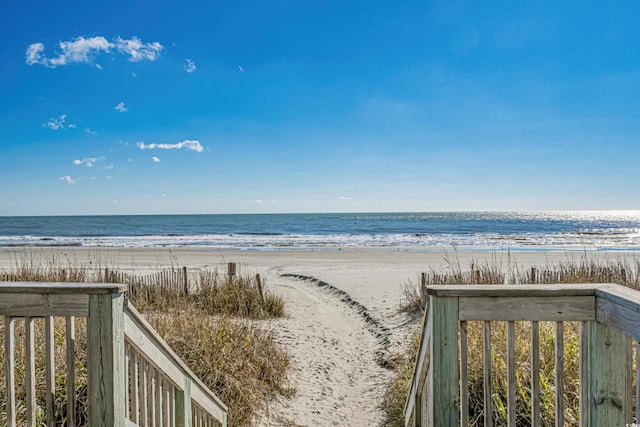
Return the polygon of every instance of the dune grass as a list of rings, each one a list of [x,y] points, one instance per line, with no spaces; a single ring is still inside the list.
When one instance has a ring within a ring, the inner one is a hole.
[[[424,292],[424,285],[451,284],[499,284],[506,283],[529,284],[578,283],[615,283],[640,290],[640,263],[627,261],[623,259],[607,260],[596,260],[585,256],[576,262],[567,262],[541,267],[537,266],[525,268],[514,265],[506,266],[499,263],[483,263],[471,262],[467,268],[456,262],[450,263],[450,269],[445,271],[434,271],[424,274],[420,285],[409,283],[405,285],[400,307],[401,312],[420,317],[423,312],[427,298]],[[418,346],[419,335],[415,335],[413,342],[398,358],[406,363],[398,364],[394,379],[387,387],[383,404],[388,426],[404,426],[404,407],[412,378]],[[543,426],[555,426],[555,381],[554,348],[555,335],[554,322],[540,322],[540,354],[541,414]],[[506,322],[492,322],[492,358],[493,414],[495,426],[507,426]],[[578,425],[579,370],[578,322],[564,322],[564,371],[565,377],[564,400],[566,425]],[[530,412],[531,393],[530,322],[515,322],[516,340],[515,344],[517,369],[517,425],[531,425]],[[483,349],[482,322],[467,322],[469,357],[468,361],[470,425],[483,426],[483,367],[482,352],[472,349]]]
[[[51,258],[41,260],[32,258],[18,261],[13,268],[0,270],[0,281],[58,282],[94,282],[123,283],[128,285],[127,296],[136,308],[141,311],[160,335],[200,378],[229,408],[229,426],[249,426],[265,402],[279,395],[290,396],[296,391],[288,386],[289,355],[275,340],[273,333],[257,326],[251,320],[284,316],[284,303],[281,297],[270,292],[258,277],[242,275],[227,276],[214,271],[188,272],[184,269],[172,268],[143,275],[138,275],[92,265],[81,265],[71,259]],[[86,425],[86,329],[84,319],[76,319],[76,389],[77,425]],[[55,318],[56,412],[56,422],[65,425],[66,415],[64,330],[64,318]],[[24,381],[24,320],[16,321],[16,380],[19,423],[23,423],[26,415]],[[38,318],[35,322],[37,367],[38,424],[44,423],[44,320]],[[0,426],[6,422],[6,389],[0,386]],[[0,349],[0,376],[4,378],[4,344]],[[4,335],[4,322],[0,322],[0,336]]]

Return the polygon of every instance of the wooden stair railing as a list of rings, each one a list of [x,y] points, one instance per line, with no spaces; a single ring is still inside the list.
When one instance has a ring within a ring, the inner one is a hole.
[[[428,306],[413,378],[405,406],[405,426],[470,426],[467,358],[471,351],[483,356],[484,364],[484,403],[479,420],[486,426],[494,425],[496,411],[492,386],[492,323],[506,322],[506,405],[503,422],[510,426],[518,425],[516,414],[517,401],[514,322],[525,321],[529,337],[531,381],[530,418],[532,426],[541,426],[540,365],[540,327],[543,322],[554,330],[554,390],[555,425],[565,426],[564,390],[565,376],[563,368],[565,358],[564,341],[564,322],[578,322],[579,408],[574,417],[582,427],[640,425],[640,347],[640,292],[616,284],[560,284],[556,285],[435,285],[427,287]],[[482,326],[483,343],[479,349],[469,349],[467,345],[467,321],[479,322]]]
[[[44,422],[49,426],[55,426],[54,412],[56,394],[66,394],[67,405],[64,412],[66,426],[75,427],[77,416],[77,374],[75,317],[86,317],[88,414],[83,423],[92,426],[166,426],[170,427],[207,426],[226,426],[228,409],[195,375],[169,347],[125,298],[126,285],[103,284],[4,282],[0,285],[0,316],[4,316],[4,329],[3,364],[6,406],[0,412],[0,423],[9,426],[21,425],[34,426]],[[65,372],[55,366],[55,347],[65,347]],[[36,383],[43,375],[45,384],[44,396],[37,396]],[[16,366],[24,367],[24,378],[16,378]],[[36,346],[36,335],[43,335],[44,344]],[[17,324],[24,324],[24,328],[15,329]],[[17,360],[16,354],[25,357]]]

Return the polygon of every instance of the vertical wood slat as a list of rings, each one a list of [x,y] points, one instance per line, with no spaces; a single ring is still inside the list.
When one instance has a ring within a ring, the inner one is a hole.
[[[46,394],[45,398],[46,404],[46,422],[47,426],[55,427],[55,415],[54,411],[55,391],[55,370],[54,325],[54,318],[50,316],[45,318],[45,364],[46,386]]]
[[[8,316],[4,318],[5,328],[5,368],[6,390],[6,419],[8,427],[14,427],[16,424],[16,408],[15,385],[15,319]]]
[[[627,352],[627,361],[625,366],[628,371],[626,378],[627,382],[625,387],[628,391],[627,396],[626,408],[627,410],[625,416],[626,420],[633,420],[634,415],[633,402],[634,404],[633,387],[634,387],[633,380],[632,369],[633,371],[633,353],[634,341],[631,337],[624,335],[627,340],[626,348]]]
[[[35,354],[34,319],[31,317],[24,317],[25,333],[25,339],[26,361],[25,371],[26,399],[26,422],[28,427],[35,427],[36,421],[36,398],[35,375]]]
[[[181,390],[176,389],[174,394],[175,396],[175,411],[176,427],[190,427],[192,422],[191,388],[191,382],[189,378],[185,376],[184,381],[183,389]]]
[[[161,383],[162,379],[160,370],[156,370],[155,373],[156,382],[155,397],[155,420],[156,426],[162,426],[162,415],[163,411],[162,404],[162,385]]]
[[[460,372],[461,378],[460,383],[461,415],[461,427],[468,427],[469,423],[469,402],[468,379],[468,338],[467,321],[460,321]]]
[[[156,393],[156,381],[155,370],[153,366],[149,363],[147,363],[148,374],[149,388],[148,392],[149,406],[149,414],[148,418],[150,426],[156,427],[156,417],[155,419],[156,411],[156,403],[155,399]]]
[[[629,343],[627,337],[620,332],[602,323],[590,321],[588,325],[589,333],[589,415],[589,426],[604,426],[625,425],[628,421],[628,413],[629,393],[627,377],[629,373],[627,369],[620,369],[628,365]]]
[[[124,403],[125,407],[124,411],[126,419],[129,420],[130,418],[129,413],[130,415],[130,401],[129,374],[130,358],[130,354],[131,346],[125,342],[124,347],[125,352],[124,355],[125,362],[124,360],[125,382],[125,401]]]
[[[139,412],[140,408],[139,403],[139,391],[138,386],[139,368],[138,361],[139,357],[137,352],[134,348],[130,346],[129,355],[129,371],[130,393],[130,418],[135,424],[139,424],[140,417]]]
[[[164,402],[163,409],[163,417],[165,426],[171,426],[171,420],[169,410],[170,406],[172,406],[173,402],[171,398],[171,390],[172,386],[165,378],[163,390],[164,392],[163,398]]]
[[[88,365],[87,379],[89,402],[89,424],[93,426],[104,426],[125,427],[125,411],[124,396],[126,396],[126,386],[124,352],[125,341],[124,334],[124,292],[118,292],[111,294],[90,294],[89,299],[89,315],[87,319]]]
[[[429,390],[438,390],[438,393],[427,393],[427,411],[429,420],[428,425],[458,427],[460,419],[460,411],[458,399],[460,398],[459,381],[458,330],[458,297],[440,297],[431,295],[430,299],[429,312],[431,329],[430,352],[430,367],[428,373]]]
[[[492,427],[493,425],[492,390],[492,368],[491,345],[491,321],[484,321],[483,323],[484,359],[483,373],[484,375],[484,427]]]
[[[579,388],[579,411],[580,427],[587,427],[589,418],[588,412],[589,406],[589,347],[588,342],[589,335],[588,322],[582,320],[579,324]]]
[[[640,425],[640,342],[635,341],[635,371],[636,375],[635,382],[635,423]]]
[[[507,410],[508,426],[516,426],[516,410],[517,406],[516,399],[516,378],[515,343],[515,323],[512,321],[507,321],[507,385],[508,389],[507,404]]]
[[[565,423],[564,422],[564,328],[562,320],[555,322],[555,384],[556,388],[555,399],[555,411],[556,427],[564,427]]]
[[[66,373],[67,381],[66,385],[67,405],[67,427],[75,427],[76,423],[75,398],[76,394],[75,381],[75,319],[72,315],[65,318],[66,335],[65,339],[66,349]]]
[[[139,378],[140,382],[139,389],[140,421],[140,425],[144,427],[148,426],[147,421],[148,406],[147,397],[147,365],[146,361],[143,357],[139,356],[139,370],[140,374]]]
[[[539,427],[541,422],[540,401],[540,364],[539,341],[539,321],[531,321],[531,384],[532,382],[531,411],[532,427]]]

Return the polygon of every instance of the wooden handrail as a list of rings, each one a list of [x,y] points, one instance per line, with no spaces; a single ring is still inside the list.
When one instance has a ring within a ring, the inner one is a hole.
[[[125,334],[130,345],[140,354],[144,355],[146,360],[156,368],[162,371],[178,390],[184,391],[185,381],[189,381],[191,398],[194,402],[222,425],[226,425],[226,420],[228,408],[188,367],[175,353],[136,309],[129,303],[125,310]]]
[[[515,369],[513,357],[514,336],[513,331],[514,321],[530,321],[532,330],[532,359],[537,368],[538,321],[552,321],[556,323],[555,360],[557,381],[556,406],[556,421],[563,423],[562,395],[564,375],[562,367],[564,354],[562,341],[564,321],[579,321],[581,326],[580,341],[580,412],[581,426],[627,425],[630,421],[630,338],[640,341],[640,292],[614,284],[560,284],[556,285],[433,285],[426,288],[429,300],[413,377],[405,407],[405,425],[422,426],[466,426],[468,422],[466,411],[467,403],[459,400],[467,398],[466,352],[466,333],[467,321],[484,321],[485,373],[485,394],[491,395],[490,377],[491,367],[491,337],[487,329],[492,321],[505,321],[507,326],[507,364],[510,382],[515,380]],[[507,420],[515,421],[515,399],[514,384],[507,384]],[[537,425],[539,414],[539,396],[532,396],[532,425]],[[485,401],[485,420],[491,420],[491,399]],[[532,380],[533,390],[538,390],[537,380]],[[636,424],[640,417],[636,413]]]
[[[7,394],[6,425],[16,426],[15,359],[15,318],[24,318],[26,327],[27,425],[35,425],[34,318],[42,317],[46,319],[46,348],[47,410],[52,411],[54,394],[53,318],[66,317],[66,349],[75,354],[74,316],[87,317],[87,373],[89,404],[89,423],[93,426],[125,426],[138,425],[138,414],[132,419],[133,410],[129,405],[138,398],[130,396],[130,389],[137,389],[140,379],[127,369],[129,364],[137,369],[135,362],[139,358],[144,369],[144,377],[151,374],[150,383],[155,395],[148,398],[152,403],[150,415],[158,425],[191,426],[194,421],[198,424],[211,425],[215,423],[226,426],[228,409],[164,342],[134,307],[127,302],[124,294],[127,285],[109,284],[18,282],[1,282],[0,287],[0,316],[4,316],[5,332],[5,383]],[[67,353],[67,378],[72,380],[67,385],[67,400],[72,403],[68,408],[69,425],[74,425],[74,403],[75,397],[74,377],[75,355]],[[47,424],[53,425],[52,414],[47,413]]]

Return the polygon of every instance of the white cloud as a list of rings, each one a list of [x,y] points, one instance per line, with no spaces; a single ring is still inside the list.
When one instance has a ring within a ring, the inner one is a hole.
[[[54,68],[72,63],[83,63],[91,65],[97,68],[103,68],[98,64],[93,64],[94,57],[101,53],[111,53],[115,51],[130,56],[129,61],[136,62],[144,60],[154,61],[159,55],[163,47],[159,42],[148,43],[144,43],[136,37],[127,40],[119,37],[111,42],[104,37],[98,36],[87,38],[80,36],[70,41],[60,41],[58,45],[60,50],[55,57],[46,57],[44,54],[45,47],[43,43],[34,43],[28,46],[26,50],[26,63],[29,65],[39,64],[50,68]]]
[[[196,66],[194,61],[191,59],[186,59],[186,64],[184,67],[187,73],[191,73],[195,71],[196,70]]]
[[[95,131],[92,131],[89,127],[87,127],[83,129],[84,133],[88,134],[89,135],[95,135],[99,132]]]
[[[244,72],[246,70],[241,66],[239,64],[238,69],[240,72]]]
[[[82,159],[77,159],[73,161],[74,166],[75,165],[83,165],[87,167],[93,167],[95,163],[99,162],[100,161],[105,160],[105,157],[92,157],[86,158],[86,157],[81,160]]]
[[[74,128],[77,126],[74,124],[65,124],[67,116],[66,114],[63,114],[57,118],[50,118],[48,122],[41,125],[44,127],[46,127],[52,130],[56,130],[70,128]]]
[[[352,197],[346,196],[340,196],[340,199],[345,200],[352,200]]]
[[[73,177],[67,175],[67,176],[60,177],[60,180],[63,181],[67,182],[69,184],[75,184],[76,182],[76,180],[72,178]]]
[[[128,111],[128,110],[127,106],[126,108],[124,102],[121,102],[117,104],[115,108],[118,112],[124,112]]]
[[[179,150],[183,148],[190,151],[195,151],[200,153],[204,151],[204,148],[198,140],[185,140],[179,143],[171,144],[162,143],[160,144],[153,143],[149,144],[146,144],[142,142],[138,142],[137,145],[141,150],[150,149]]]
[[[40,63],[42,59],[42,53],[44,50],[44,43],[34,43],[29,45],[26,51],[26,63],[29,65]]]
[[[153,156],[152,159],[153,162],[158,163],[161,161],[159,157],[155,156]]]
[[[144,43],[136,37],[132,37],[131,39],[123,39],[119,37],[116,40],[117,49],[122,53],[130,55],[129,61],[138,62],[145,60],[154,61],[159,56],[160,52],[164,47],[159,42],[148,43]]]

